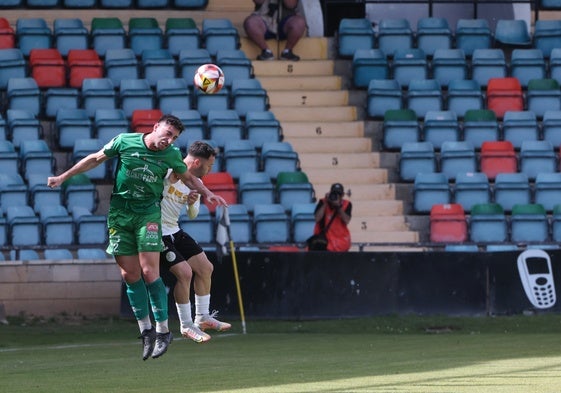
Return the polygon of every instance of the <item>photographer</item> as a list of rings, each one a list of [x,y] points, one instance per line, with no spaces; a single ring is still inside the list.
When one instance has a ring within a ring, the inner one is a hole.
[[[315,211],[315,223],[314,234],[320,233],[323,229],[327,227],[325,234],[327,238],[327,251],[349,251],[351,244],[351,239],[349,230],[347,226],[351,219],[352,205],[350,201],[343,199],[344,195],[344,187],[341,183],[336,183],[331,186],[330,192],[318,202]]]

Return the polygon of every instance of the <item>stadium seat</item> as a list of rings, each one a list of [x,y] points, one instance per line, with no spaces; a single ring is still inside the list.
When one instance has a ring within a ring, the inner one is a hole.
[[[209,131],[209,138],[215,141],[219,148],[224,148],[226,141],[239,140],[243,138],[243,124],[241,119],[235,110],[228,109],[224,110],[212,109],[208,113],[207,123]]]
[[[471,57],[475,49],[487,49],[492,47],[492,33],[487,20],[483,18],[462,19],[461,18],[456,21],[455,38],[455,43],[456,47],[463,50],[467,57]]]
[[[58,49],[31,49],[29,57],[30,76],[34,78],[37,84],[40,88],[57,87],[64,87],[66,84],[66,64],[61,54]]]
[[[404,143],[420,141],[420,133],[421,131],[420,124],[414,111],[410,109],[395,109],[391,110],[387,110],[384,115],[383,128],[383,141],[385,149],[401,149]]]
[[[0,140],[0,173],[18,173],[20,166],[18,153],[16,151],[14,145],[11,141],[7,140]]]
[[[530,111],[513,111],[509,110],[504,113],[502,125],[503,139],[512,143],[515,149],[520,149],[524,141],[537,141],[539,138],[539,126],[535,113]]]
[[[131,8],[133,5],[133,0],[99,0],[99,2],[102,8]]]
[[[75,228],[75,234],[76,240],[79,245],[104,245],[107,241],[107,219],[105,215],[93,215],[86,207],[80,206],[74,206],[71,210],[73,220]]]
[[[26,5],[31,8],[38,8],[55,7],[59,5],[59,0],[26,0]]]
[[[416,213],[429,213],[434,204],[446,204],[451,202],[451,193],[447,177],[442,173],[424,173],[417,173],[414,180],[413,191],[414,195],[413,208]]]
[[[454,195],[454,203],[460,204],[463,208],[465,212],[470,212],[473,206],[477,204],[491,203],[491,190],[489,181],[486,175],[481,172],[458,172],[455,178]]]
[[[456,113],[459,118],[463,118],[468,110],[479,110],[484,108],[483,99],[483,95],[481,91],[481,88],[475,80],[468,79],[464,80],[453,80],[449,81],[447,95],[447,109]]]
[[[194,86],[193,85],[193,77],[200,66],[202,64],[212,63],[212,58],[208,51],[204,48],[197,48],[193,49],[184,49],[180,50],[177,63],[179,68],[179,76],[185,79],[190,87]]]
[[[533,47],[540,50],[545,58],[549,58],[552,49],[558,46],[559,41],[561,38],[561,20],[546,20],[540,19],[535,21],[534,26],[534,32],[532,36],[533,40]]]
[[[206,7],[208,3],[209,0],[172,0],[175,8],[194,9],[202,9]]]
[[[506,111],[522,111],[524,108],[524,103],[522,87],[516,78],[506,77],[508,78],[490,78],[487,89],[487,109],[493,110],[499,119],[503,118]]]
[[[561,110],[555,111],[549,110],[544,113],[542,121],[542,127],[543,139],[548,141],[554,146],[561,146]]]
[[[291,214],[292,240],[297,243],[304,243],[313,233],[315,225],[315,214],[316,203],[295,203],[292,205]]]
[[[475,49],[472,56],[471,71],[471,79],[475,80],[481,87],[486,87],[490,79],[495,78],[507,78],[507,64],[504,52],[500,49],[496,48],[490,48],[488,49]]]
[[[42,138],[43,132],[40,122],[36,115],[26,110],[14,109],[8,109],[6,122],[8,127],[8,133],[11,141],[16,149],[20,148],[22,142],[27,141],[38,140]]]
[[[74,258],[72,253],[69,249],[63,248],[56,248],[54,249],[45,249],[44,252],[44,259],[47,260],[54,260],[58,261],[63,260],[73,260]]]
[[[428,61],[425,53],[420,49],[415,48],[403,49],[395,49],[393,60],[391,64],[391,68],[393,77],[398,83],[401,88],[406,88],[412,81],[420,79],[427,79],[429,75]]]
[[[120,87],[121,81],[124,79],[137,79],[140,77],[139,66],[136,56],[132,49],[126,48],[121,49],[107,49],[105,53],[105,60],[104,65],[106,78],[110,78],[116,88]]]
[[[513,173],[517,172],[517,158],[512,143],[508,141],[484,141],[481,146],[480,166],[481,172],[484,172],[490,180],[494,179],[500,173]]]
[[[215,229],[214,220],[205,204],[201,204],[199,208],[199,212],[196,218],[190,219],[183,209],[179,217],[179,227],[194,237],[198,243],[204,244],[215,243]]]
[[[473,204],[470,214],[470,240],[479,243],[498,243],[508,241],[508,226],[506,217],[503,209],[500,204],[492,203]]]
[[[498,19],[496,23],[494,34],[495,41],[496,41],[502,44],[520,46],[527,46],[532,43],[529,30],[526,21],[519,19]]]
[[[27,65],[22,51],[18,48],[4,48],[0,50],[0,89],[6,90],[10,78],[25,78],[27,71]]]
[[[276,201],[284,206],[286,211],[290,211],[295,203],[311,203],[315,202],[315,194],[313,186],[310,182],[305,172],[299,171],[295,171],[293,172],[278,172],[276,179]]]
[[[436,80],[432,79],[412,79],[408,85],[407,98],[407,108],[414,110],[418,118],[423,119],[428,111],[441,111],[443,108],[443,98],[440,86]]]
[[[434,55],[436,50],[441,49],[449,49],[452,47],[453,35],[448,23],[447,19],[439,17],[421,17],[417,22],[417,26],[415,34],[416,40],[416,46],[421,49],[430,57]]]
[[[542,118],[546,111],[557,111],[561,110],[561,92],[559,83],[554,79],[530,79],[528,83],[526,95],[527,110],[532,111],[538,118]]]
[[[81,95],[82,97],[82,106],[86,111],[89,117],[94,117],[97,110],[103,109],[106,110],[112,110],[116,109],[117,101],[117,93],[115,90],[115,86],[110,78],[85,78],[82,83]]]
[[[41,94],[36,81],[30,77],[26,77],[24,78],[11,78],[8,80],[7,89],[8,109],[21,109],[30,112],[36,116],[40,114],[41,110]]]
[[[206,125],[202,118],[201,114],[196,110],[188,109],[186,110],[172,110],[171,114],[179,118],[185,126],[185,129],[174,143],[174,145],[178,146],[181,150],[186,151],[192,141],[207,139]],[[215,162],[214,168],[218,166],[218,162]]]
[[[547,211],[552,212],[554,208],[559,202],[558,196],[561,191],[561,173],[538,173],[535,180],[534,189],[534,202],[543,206]]]
[[[222,18],[208,18],[203,20],[202,24],[201,35],[204,46],[211,56],[216,56],[219,50],[230,49],[228,50],[238,49],[240,45],[240,38],[237,30],[230,19]]]
[[[23,140],[20,145],[19,154],[20,154],[21,170],[20,172],[26,180],[30,174],[50,174],[54,173],[55,161],[54,154],[49,148],[47,144],[42,138],[38,140]]]
[[[560,242],[561,240],[561,204],[555,204],[554,207],[551,221],[551,225],[552,239],[555,242]]]
[[[271,179],[276,179],[279,172],[293,172],[299,170],[299,161],[298,154],[289,142],[266,142],[262,144],[261,153],[262,170],[269,175]]]
[[[169,50],[165,49],[146,49],[142,51],[141,60],[141,65],[143,74],[143,78],[148,80],[152,88],[155,87],[159,79],[168,78],[176,78],[176,63]]]
[[[30,203],[34,211],[38,213],[41,206],[46,205],[59,205],[63,203],[61,189],[59,188],[52,188],[47,185],[47,179],[50,174],[45,173],[41,174],[32,174],[34,173],[28,175],[28,187],[30,198],[29,197]]]
[[[461,172],[475,172],[477,169],[477,161],[475,151],[473,147],[469,142],[461,141],[444,141],[442,145],[440,156],[440,171],[445,174],[448,179],[455,179],[456,175]]]
[[[159,119],[163,116],[163,112],[159,109],[135,109],[132,113],[130,124],[133,132],[148,133],[154,130],[154,126]]]
[[[75,88],[54,87],[47,89],[43,96],[44,115],[49,118],[54,118],[58,110],[63,108],[66,109],[78,109],[79,106],[80,96],[79,90]]]
[[[547,216],[544,207],[538,204],[531,204],[518,204],[513,206],[510,220],[511,228],[511,241],[516,242],[546,242],[549,238],[549,225]]]
[[[401,180],[406,181],[413,181],[418,173],[429,173],[437,171],[436,162],[436,158],[433,145],[429,142],[405,142],[402,146],[400,153],[399,166],[399,171]]]
[[[393,56],[395,51],[397,48],[402,49],[412,48],[414,36],[409,21],[404,18],[383,18],[379,20],[378,31],[378,47],[388,56]]]
[[[477,149],[481,149],[483,142],[488,141],[499,141],[499,124],[495,114],[493,111],[486,109],[471,109],[466,111],[463,123],[463,136],[465,141],[470,143]]]
[[[65,181],[62,185],[62,189],[64,201],[64,205],[68,211],[72,211],[77,205],[85,208],[92,213],[97,209],[99,198],[95,185],[92,183],[87,174],[80,174],[72,177]]]
[[[89,31],[86,29],[82,20],[78,18],[58,18],[54,20],[53,29],[55,46],[64,58],[68,55],[70,50],[87,50],[89,47]]]
[[[6,18],[0,17],[0,49],[6,49],[15,47],[15,31]]]
[[[256,204],[254,207],[254,216],[253,214],[254,225],[255,241],[258,243],[287,243],[290,238],[290,226],[289,217],[286,213],[283,206],[279,204]]]
[[[557,164],[556,155],[552,144],[548,141],[536,140],[526,140],[522,142],[519,156],[520,166],[520,172],[527,174],[530,180],[534,180],[539,173],[551,173],[556,172]]]
[[[352,70],[353,86],[360,88],[367,88],[371,79],[389,79],[389,68],[387,59],[384,53],[379,49],[359,49],[354,52],[352,62]]]
[[[222,197],[230,206],[238,203],[238,190],[231,173],[218,171],[206,174],[202,179],[205,186],[214,193]],[[211,204],[203,200],[210,212],[214,213],[216,208],[216,204]]]
[[[28,188],[23,179],[18,173],[0,173],[0,205],[4,210],[11,206],[19,206],[27,204],[28,198]]]
[[[99,139],[93,138],[87,139],[76,139],[73,147],[71,160],[73,165],[88,155],[99,151],[103,146],[106,142]],[[104,162],[96,167],[87,171],[88,177],[93,180],[104,180],[107,176],[107,162]]]
[[[462,49],[436,49],[433,56],[431,64],[433,77],[441,86],[447,87],[451,81],[464,80],[468,78],[468,68],[466,58]]]
[[[249,212],[253,212],[255,204],[272,204],[274,201],[274,191],[273,184],[268,174],[264,172],[247,172],[241,174],[238,183],[239,201],[246,206]]]
[[[551,52],[548,65],[549,65],[549,77],[556,80],[561,85],[561,48],[552,48]]]
[[[131,118],[135,110],[140,110],[155,109],[155,95],[147,79],[127,79],[122,79],[119,88],[119,97],[121,104],[120,106],[123,110],[127,118]]]
[[[77,256],[78,260],[104,260],[110,258],[102,248],[78,248],[76,252],[77,252]]]
[[[26,205],[19,206],[11,206],[6,209],[6,218],[9,228],[9,243],[14,247],[37,246],[42,244],[41,239],[42,234],[40,220],[31,207]]]
[[[166,46],[174,57],[178,57],[181,50],[190,49],[195,49],[200,48],[201,42],[200,31],[193,19],[189,17],[181,18],[172,18],[174,17],[166,19],[164,35]]]
[[[241,49],[218,49],[216,56],[216,63],[228,77],[225,76],[224,85],[230,87],[233,81],[240,79],[248,79],[254,77],[253,68],[251,61]]]
[[[232,204],[228,206],[228,211],[230,222],[230,237],[233,242],[238,244],[243,243],[249,243],[253,242],[253,224],[252,219],[245,205],[241,204]]]
[[[101,58],[105,57],[108,49],[124,49],[126,46],[126,32],[120,19],[116,17],[92,17],[90,32],[91,38],[91,46],[98,53]]]
[[[196,108],[200,113],[202,117],[207,118],[209,115],[210,111],[225,111],[230,110],[230,95],[228,87],[223,87],[221,90],[212,94],[207,94],[203,92],[196,88],[194,90],[194,100]]]
[[[522,87],[527,87],[530,80],[535,79],[542,79],[546,77],[546,62],[540,49],[514,49],[511,54],[510,63],[510,76],[518,79]]]
[[[504,210],[508,212],[512,210],[513,206],[517,204],[527,204],[531,202],[531,189],[528,177],[525,173],[501,173],[496,175],[494,186],[494,201],[502,206]]]
[[[375,34],[370,20],[366,18],[342,18],[339,23],[338,28],[338,38],[337,42],[338,46],[338,55],[342,57],[352,57],[358,50],[368,50],[374,48],[375,38]]]
[[[382,118],[385,114],[387,110],[399,109],[403,109],[403,95],[398,82],[394,79],[386,80],[374,79],[369,82],[367,93],[367,112],[370,117],[375,118]]]
[[[225,171],[231,174],[234,179],[238,179],[242,172],[257,172],[259,169],[259,163],[257,151],[256,149],[250,141],[245,139],[234,139],[232,140],[226,140],[224,146],[223,152],[224,166]]]
[[[461,243],[467,241],[467,224],[465,214],[461,205],[457,204],[434,204],[430,212],[430,242],[449,243]]]
[[[176,110],[178,111],[189,110],[192,104],[192,99],[190,91],[189,92],[187,81],[182,78],[158,78],[156,84],[156,91],[157,107],[164,113],[170,113]]]
[[[16,22],[16,29],[17,45],[24,55],[25,56],[29,56],[31,49],[47,49],[52,47],[52,30],[47,24],[46,20],[42,18],[18,18]]]
[[[440,149],[445,141],[460,141],[460,130],[456,114],[450,111],[429,110],[425,113],[422,130],[422,138],[424,141],[431,142],[436,150],[440,150]],[[412,142],[415,139],[411,139]]]
[[[256,149],[261,149],[264,142],[271,141],[281,141],[282,137],[282,131],[280,123],[275,117],[274,113],[270,111],[255,111],[251,110],[246,113],[244,125],[246,137],[253,145]]]
[[[447,252],[477,252],[480,250],[479,249],[478,245],[474,244],[446,244],[444,247],[444,251]]]
[[[103,78],[103,63],[95,50],[91,49],[70,49],[67,56],[68,74],[68,86],[75,88],[81,88],[84,79],[89,78]]]
[[[143,9],[147,9],[164,8],[168,6],[168,0],[137,0],[136,3],[137,8]]]
[[[71,8],[92,8],[96,6],[97,4],[97,0],[63,0],[62,2],[64,6],[64,7]]]
[[[61,109],[57,111],[55,123],[56,142],[60,148],[69,150],[73,148],[75,141],[79,139],[88,139],[92,137],[93,127],[92,120],[88,117],[88,113],[83,109]]]
[[[70,245],[74,243],[74,226],[72,218],[65,207],[61,205],[44,205],[40,207],[39,216],[42,227],[44,239],[43,244],[48,246],[61,245]]]
[[[163,32],[158,23],[157,19],[153,17],[130,17],[128,25],[128,32],[129,46],[136,56],[142,56],[144,50],[148,50],[163,49]]]
[[[117,135],[121,133],[129,132],[129,122],[124,113],[121,109],[99,109],[95,111],[94,120],[94,136],[102,141],[107,142]]]
[[[237,112],[240,117],[245,118],[248,111],[265,111],[269,109],[269,99],[266,91],[261,85],[258,79],[250,78],[252,79],[236,79],[232,81],[231,90],[231,107]]]
[[[40,260],[40,258],[38,252],[32,249],[19,249],[17,250],[10,250],[10,260],[14,261],[17,260],[27,261],[36,260]]]

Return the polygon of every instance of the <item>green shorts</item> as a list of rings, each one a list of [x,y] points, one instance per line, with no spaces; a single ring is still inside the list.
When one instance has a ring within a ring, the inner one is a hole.
[[[159,209],[149,213],[139,214],[133,212],[129,209],[111,207],[108,214],[109,244],[106,250],[110,255],[135,255],[141,252],[161,252],[163,248],[161,226],[161,213]]]

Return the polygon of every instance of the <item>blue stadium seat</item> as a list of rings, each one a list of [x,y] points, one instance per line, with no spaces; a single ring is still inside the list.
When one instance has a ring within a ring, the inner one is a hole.
[[[63,3],[64,7],[71,8],[92,8],[96,6],[97,0],[63,0]]]
[[[166,18],[164,37],[166,46],[173,56],[177,58],[181,50],[190,49],[196,49],[200,47],[201,41],[200,30],[193,19],[188,17],[182,18],[172,18]]]
[[[101,8],[131,8],[133,5],[133,0],[99,0]]]
[[[370,80],[375,79],[389,79],[389,68],[388,61],[384,53],[379,49],[359,49],[354,52],[352,62],[352,71],[353,83],[355,87],[362,88],[368,87]]]
[[[378,47],[388,56],[393,56],[394,52],[397,48],[402,49],[412,48],[414,36],[409,21],[404,18],[383,18],[379,21],[378,30]]]
[[[538,173],[535,180],[534,191],[534,202],[543,206],[549,212],[553,211],[555,206],[559,203],[559,194],[561,191],[561,173]]]
[[[460,130],[457,117],[455,113],[451,111],[444,111],[430,110],[425,113],[422,130],[422,139],[432,143],[435,149],[439,150],[445,141],[460,141]]]
[[[403,95],[399,84],[395,79],[385,80],[375,79],[370,81],[367,92],[367,112],[370,117],[377,118],[382,118],[385,114],[387,110],[402,109],[403,107]]]
[[[45,249],[44,252],[44,259],[47,260],[73,260],[74,258],[72,253],[69,249],[63,248],[57,248],[53,249]]]
[[[243,138],[243,124],[241,119],[235,110],[228,109],[224,110],[213,109],[208,112],[207,124],[209,131],[209,138],[215,141],[218,147],[224,148],[226,141],[239,140]]]
[[[508,241],[508,226],[506,217],[503,209],[500,204],[492,203],[484,204],[476,204],[472,206],[470,218],[470,239],[475,242],[482,243],[496,243]]]
[[[97,208],[99,200],[97,189],[86,174],[81,174],[73,176],[62,184],[62,188],[64,203],[68,211],[72,211],[77,206],[83,207],[93,213]]]
[[[561,145],[561,110],[551,111],[553,110],[549,110],[544,113],[542,121],[542,127],[543,139],[549,141],[552,145],[556,147]]]
[[[552,240],[556,242],[560,242],[561,240],[561,204],[555,204],[554,207],[552,217],[551,229],[552,235]]]
[[[433,56],[438,49],[449,49],[452,47],[453,35],[448,23],[447,19],[439,17],[423,17],[417,20],[416,37],[416,43],[418,48],[423,50],[428,56]]]
[[[531,190],[528,177],[525,173],[498,173],[495,179],[494,188],[494,201],[502,206],[505,211],[510,212],[515,204],[529,204],[531,201]]]
[[[375,38],[375,34],[372,27],[372,22],[366,18],[342,18],[339,23],[338,30],[338,55],[342,57],[350,57],[360,50],[368,50],[374,48]]]
[[[131,48],[123,48],[121,49],[107,49],[105,53],[105,59],[104,64],[106,77],[110,79],[116,88],[120,87],[121,81],[124,79],[138,79],[140,75],[139,72],[139,64],[135,54]]]
[[[535,79],[542,79],[546,77],[546,62],[540,49],[514,49],[511,54],[510,63],[510,76],[514,77],[518,79],[522,87],[527,87],[530,80]]]
[[[75,88],[53,88],[48,88],[44,95],[44,112],[45,116],[52,118],[56,117],[56,113],[60,108],[69,109],[78,109],[79,106],[80,96],[79,90]]]
[[[38,86],[35,80],[29,77],[23,78],[11,78],[8,80],[7,89],[8,109],[22,109],[32,113],[34,115],[39,115],[41,111],[41,94]]]
[[[466,80],[468,77],[468,64],[463,50],[459,49],[436,49],[433,56],[431,64],[433,77],[441,86],[447,87],[451,81],[462,80]]]
[[[549,20],[539,19],[534,22],[533,45],[536,48],[540,50],[545,58],[549,58],[552,50],[558,46],[559,40],[561,40],[561,20]],[[543,0],[542,5],[543,7]]]
[[[47,185],[47,177],[51,174],[32,174],[34,173],[28,175],[28,188],[30,196],[30,203],[34,210],[34,211],[38,213],[41,206],[46,205],[57,205],[62,204],[62,193],[60,188],[52,188]]]
[[[201,32],[201,36],[205,47],[207,49],[211,56],[216,56],[218,51],[228,49],[232,50],[234,49],[238,49],[240,45],[240,40],[238,32],[230,19],[222,18],[210,18],[206,19],[203,19]]]
[[[44,239],[43,244],[50,246],[70,245],[74,243],[74,226],[72,218],[65,207],[61,205],[44,205],[40,207],[39,214],[40,220],[42,227]]]
[[[52,47],[52,31],[44,18],[18,18],[16,22],[16,33],[18,45],[19,48],[25,56],[29,56],[31,49],[46,49]]]
[[[407,94],[407,108],[412,109],[416,114],[419,119],[423,119],[428,111],[439,111],[443,109],[443,98],[440,86],[436,80],[432,79],[413,79],[409,82]]]
[[[147,79],[130,79],[126,78],[121,80],[121,83],[119,89],[119,96],[121,104],[121,108],[129,119],[131,118],[135,110],[155,109],[155,95]]]
[[[207,49],[203,48],[196,48],[192,49],[184,49],[180,50],[177,63],[179,68],[179,76],[185,79],[190,87],[194,86],[193,85],[193,78],[197,70],[200,66],[202,64],[212,63],[212,59],[210,54]]]
[[[433,145],[429,142],[408,142],[403,144],[400,151],[399,170],[401,180],[406,181],[413,181],[418,173],[428,172],[429,173],[437,171],[436,162],[436,158]]]
[[[554,79],[530,79],[527,86],[526,99],[527,109],[535,113],[538,118],[542,118],[546,111],[557,111],[561,110],[561,92],[559,83]]]
[[[426,54],[420,49],[416,48],[402,49],[395,49],[393,60],[391,64],[391,68],[393,77],[398,83],[401,88],[407,87],[411,81],[421,79],[427,79],[429,75],[429,66]]]
[[[252,111],[247,111],[244,124],[247,139],[252,143],[255,148],[261,149],[264,142],[271,141],[280,141],[282,138],[282,132],[280,122],[275,117],[274,113],[270,111]]]
[[[227,77],[225,77],[224,84],[229,87],[231,86],[234,80],[243,79],[248,79],[253,77],[253,67],[251,61],[241,49],[218,49],[216,56],[216,63],[222,70]]]
[[[124,49],[126,46],[126,32],[120,19],[115,17],[93,17],[91,23],[90,33],[91,39],[91,45],[101,57],[105,57],[107,50],[112,49]],[[115,4],[120,0],[112,2]]]
[[[66,57],[70,49],[89,49],[89,33],[81,19],[77,18],[56,18],[53,23],[54,39],[55,47],[58,49],[62,56]]]
[[[114,137],[119,134],[129,132],[129,123],[123,110],[121,109],[96,109],[94,117],[94,136],[98,139],[104,142],[108,142]]]
[[[20,145],[19,154],[20,154],[21,170],[20,172],[26,180],[30,174],[50,174],[54,173],[55,161],[54,155],[43,138],[38,140],[23,140]]]
[[[92,137],[93,127],[92,120],[88,117],[88,113],[83,109],[61,109],[57,111],[55,123],[56,140],[60,149],[72,149],[76,140],[81,139],[88,139]]]
[[[383,141],[385,149],[401,149],[404,143],[420,141],[420,134],[421,128],[415,112],[410,109],[394,109],[392,110],[387,110],[384,116],[383,129]]]
[[[455,112],[459,118],[463,118],[468,110],[478,110],[484,108],[482,89],[475,80],[469,79],[465,80],[453,80],[449,81],[447,95],[447,109]]]
[[[19,156],[12,142],[8,140],[0,140],[0,173],[18,173],[20,168]]]
[[[94,117],[96,111],[100,109],[109,110],[115,109],[117,104],[117,95],[113,81],[109,78],[85,78],[82,83],[81,95],[82,97],[82,106],[87,112],[89,117]]]
[[[314,215],[316,204],[314,203],[295,203],[292,205],[291,214],[292,240],[297,243],[304,243],[313,233],[315,225],[315,213]]]
[[[41,139],[43,132],[39,119],[33,113],[26,110],[14,109],[8,109],[7,114],[7,123],[9,136],[15,148],[18,149],[23,141],[28,141]]]
[[[532,42],[528,26],[525,20],[517,19],[498,19],[496,23],[494,34],[494,38],[497,42],[508,45],[526,46],[531,44]]]
[[[137,0],[136,2],[136,6],[141,9],[149,9],[160,8],[164,8],[168,6],[168,0]]]
[[[142,56],[144,50],[148,50],[163,49],[163,33],[156,18],[152,17],[130,17],[128,25],[128,32],[129,46],[136,56]]]
[[[245,118],[248,111],[265,111],[269,109],[269,99],[266,91],[261,85],[258,79],[250,78],[252,79],[236,79],[232,82],[230,94],[231,94],[231,107],[237,112],[240,117]]]
[[[192,99],[191,94],[188,88],[188,84],[186,80],[182,78],[159,78],[156,83],[156,91],[157,107],[164,113],[170,113],[174,111],[189,110],[192,105]]]
[[[451,193],[447,177],[442,173],[422,172],[424,173],[417,173],[414,180],[413,190],[414,196],[413,207],[415,212],[420,213],[429,213],[434,204],[447,204],[451,202]]]
[[[205,204],[200,204],[199,213],[197,217],[193,219],[190,219],[184,210],[179,217],[179,225],[181,229],[190,234],[201,244],[215,243],[215,229],[214,220]]]
[[[475,49],[472,56],[471,71],[471,79],[475,80],[481,87],[486,87],[490,78],[503,78],[507,76],[507,62],[504,53],[501,49],[493,48],[487,49]]]
[[[40,220],[31,207],[26,205],[22,205],[20,206],[11,206],[6,209],[6,218],[9,228],[9,242],[13,247],[32,246],[36,246],[41,245],[41,238],[42,234]]]
[[[454,195],[454,203],[461,204],[465,212],[470,212],[473,206],[477,204],[491,203],[491,190],[489,181],[486,175],[481,172],[459,172],[456,176],[455,180]]]
[[[217,110],[221,111],[230,110],[230,95],[228,87],[223,87],[221,90],[213,94],[207,94],[203,92],[196,88],[194,90],[194,99],[196,108],[204,118],[209,117],[209,112],[213,110]]]
[[[74,223],[76,240],[79,245],[97,245],[95,244],[104,245],[107,241],[107,217],[104,215],[93,215],[88,208],[81,206],[74,206],[71,210],[72,218]]]
[[[0,89],[5,90],[7,89],[8,81],[11,78],[26,78],[26,63],[23,52],[18,48],[6,48],[4,49],[0,49]]]
[[[549,141],[537,140],[527,140],[522,142],[519,157],[520,167],[520,171],[526,174],[530,180],[534,180],[539,173],[552,173],[557,171],[557,164],[556,155],[553,147]]]
[[[492,44],[492,33],[487,20],[482,18],[466,19],[461,18],[457,20],[455,34],[455,41],[456,47],[463,50],[467,57],[471,57],[475,49],[484,49],[491,48]]]
[[[249,243],[253,242],[253,222],[246,206],[242,204],[233,204],[228,206],[228,212],[230,220],[230,236],[232,241],[238,244],[243,243]]]
[[[143,78],[148,80],[152,88],[156,86],[157,82],[161,79],[170,78],[176,78],[176,63],[170,51],[166,49],[146,49],[142,51],[141,59],[141,63],[143,74]]]
[[[238,183],[239,199],[241,204],[245,205],[249,212],[253,212],[254,206],[257,204],[272,204],[274,201],[274,191],[273,184],[268,174],[264,172],[247,172],[241,174]]]
[[[107,253],[101,248],[80,248],[78,249],[77,250],[77,256],[78,260],[102,260],[109,259],[109,257]]]
[[[464,140],[471,143],[476,149],[480,149],[484,141],[499,141],[499,124],[495,114],[493,111],[486,109],[470,109],[465,114],[463,125]]]
[[[95,138],[89,138],[85,139],[76,139],[73,147],[71,160],[72,164],[75,164],[82,159],[88,155],[99,151],[104,145],[107,141],[103,141],[99,139]],[[107,161],[102,163],[96,167],[87,171],[88,177],[93,180],[104,180],[107,176]]]
[[[461,172],[477,172],[477,159],[474,147],[469,142],[461,141],[443,141],[440,154],[440,171],[446,175],[448,179],[455,179],[456,175]]]
[[[279,172],[293,172],[299,170],[299,161],[298,154],[289,142],[266,142],[262,144],[261,153],[262,170],[269,175],[271,179],[275,179]]]
[[[196,9],[201,9],[206,7],[208,3],[209,0],[172,0],[175,8]]]
[[[224,170],[232,175],[233,179],[238,179],[242,172],[257,172],[259,169],[259,163],[257,150],[249,140],[243,139],[235,140],[226,140],[223,151],[224,166]]]
[[[26,205],[28,200],[28,188],[23,179],[18,173],[0,173],[0,205],[4,210],[11,206],[17,206]]]
[[[59,4],[59,0],[26,0],[26,5],[31,8],[38,8],[57,7]]]
[[[549,225],[547,216],[544,207],[538,204],[518,204],[513,206],[510,219],[511,231],[511,240],[514,242],[546,242],[549,238]]]
[[[254,208],[254,225],[255,239],[257,243],[285,243],[289,241],[290,237],[290,233],[289,229],[290,225],[289,218],[285,211],[283,206],[279,204],[256,204]]]
[[[503,140],[510,141],[516,149],[521,148],[523,141],[532,140],[539,140],[539,127],[535,113],[530,111],[509,111],[505,112],[502,124]]]
[[[19,250],[10,250],[10,260],[14,261],[15,260],[29,261],[34,260],[39,260],[40,258],[38,252],[32,249],[21,249]]]

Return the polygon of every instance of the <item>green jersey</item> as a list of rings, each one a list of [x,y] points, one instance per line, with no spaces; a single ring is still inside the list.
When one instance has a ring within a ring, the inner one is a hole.
[[[160,203],[163,187],[163,181],[169,168],[178,173],[184,173],[187,169],[179,149],[173,145],[163,150],[155,151],[148,149],[144,141],[142,133],[124,133],[118,135],[105,145],[104,152],[108,157],[118,156],[118,162],[115,181],[111,199],[111,206],[130,208],[133,212],[147,213],[160,208]]]

